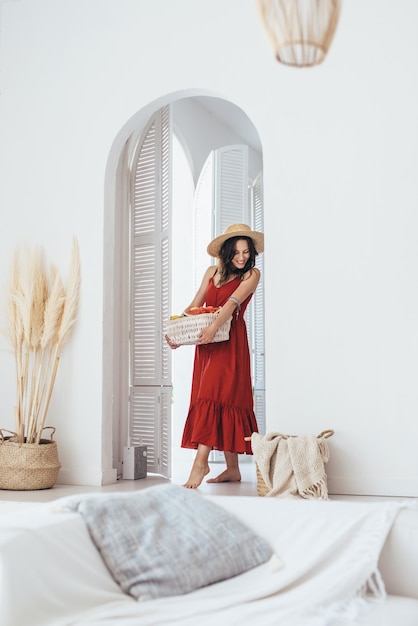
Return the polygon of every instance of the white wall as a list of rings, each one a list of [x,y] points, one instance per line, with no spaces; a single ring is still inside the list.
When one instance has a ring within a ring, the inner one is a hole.
[[[273,60],[252,0],[71,0],[20,0],[2,5],[0,156],[0,281],[4,282],[14,246],[23,240],[42,244],[59,267],[67,268],[72,235],[79,237],[83,275],[80,316],[73,337],[64,351],[49,420],[56,427],[62,464],[61,477],[92,485],[112,480],[111,425],[103,419],[102,386],[104,261],[113,242],[103,240],[106,166],[115,136],[121,141],[134,116],[151,103],[195,92],[226,98],[244,110],[258,129],[263,148],[265,181],[267,388],[267,429],[300,434],[334,427],[328,471],[330,491],[418,496],[418,456],[416,452],[418,400],[417,180],[418,150],[418,42],[415,31],[418,13],[416,0],[345,0],[337,34],[325,63],[306,71],[283,67]],[[0,351],[1,426],[11,428],[14,396],[11,354]]]

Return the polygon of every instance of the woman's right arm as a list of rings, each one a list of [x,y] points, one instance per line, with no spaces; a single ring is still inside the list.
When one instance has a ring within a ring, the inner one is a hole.
[[[192,301],[184,311],[184,312],[188,312],[192,307],[198,307],[203,306],[206,300],[206,294],[208,286],[210,280],[213,276],[216,268],[212,264],[206,271],[203,277],[201,284]]]
[[[201,284],[192,301],[184,311],[185,312],[189,311],[193,307],[198,307],[202,306],[205,302],[206,298],[206,293],[209,281],[213,276],[215,272],[214,266],[212,264],[206,271],[203,277]],[[175,344],[165,335],[166,340],[171,349],[175,349],[179,347],[179,345]]]

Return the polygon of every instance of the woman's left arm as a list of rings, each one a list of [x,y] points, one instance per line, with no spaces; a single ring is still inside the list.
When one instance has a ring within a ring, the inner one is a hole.
[[[253,268],[247,272],[237,288],[233,293],[231,297],[238,299],[240,304],[245,301],[245,300],[250,294],[254,293],[258,285],[260,278],[260,270],[257,268]]]

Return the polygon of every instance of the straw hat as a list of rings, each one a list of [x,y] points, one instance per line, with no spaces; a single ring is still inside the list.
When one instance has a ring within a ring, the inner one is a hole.
[[[223,234],[218,236],[210,242],[207,248],[208,254],[213,257],[218,257],[223,243],[228,239],[235,237],[244,237],[251,238],[254,244],[256,251],[259,253],[263,252],[264,248],[264,236],[262,232],[252,231],[248,225],[244,224],[235,224],[228,226]]]

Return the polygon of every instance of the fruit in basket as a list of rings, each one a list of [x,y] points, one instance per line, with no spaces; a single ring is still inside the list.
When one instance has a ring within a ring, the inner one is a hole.
[[[206,306],[203,306],[199,307],[193,307],[187,311],[186,315],[195,315],[211,313],[215,313],[219,311],[221,307]]]
[[[178,319],[184,316],[182,315],[171,315],[170,318],[170,320],[173,320]]]

